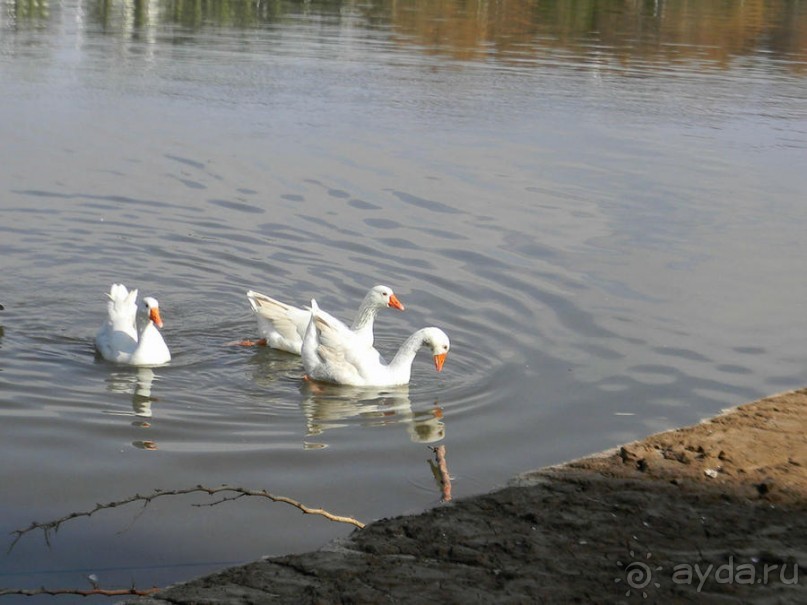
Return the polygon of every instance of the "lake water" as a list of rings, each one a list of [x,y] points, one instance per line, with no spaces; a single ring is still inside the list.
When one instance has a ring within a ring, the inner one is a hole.
[[[440,505],[428,446],[445,445],[455,498],[489,491],[518,472],[566,460],[704,418],[732,405],[807,383],[804,259],[807,249],[807,6],[789,2],[321,2],[64,2],[0,4],[0,276],[0,534],[94,506],[138,493],[224,483],[264,490],[367,521]],[[352,530],[282,505],[247,499],[199,508],[213,499],[185,496],[114,510],[66,523],[47,545],[41,534],[29,534],[0,559],[0,587],[90,588],[85,576],[95,574],[104,588],[164,585],[259,557],[314,549]],[[347,320],[366,290],[377,282],[392,286],[407,309],[379,314],[376,345],[389,357],[408,333],[427,325],[442,326],[453,342],[444,371],[437,375],[427,354],[417,356],[409,389],[378,392],[306,388],[298,358],[271,350],[228,345],[258,334],[244,294],[249,288],[301,305],[314,295],[322,307]],[[117,280],[159,299],[173,361],[168,366],[141,372],[95,360],[92,338],[105,316],[105,292]]]

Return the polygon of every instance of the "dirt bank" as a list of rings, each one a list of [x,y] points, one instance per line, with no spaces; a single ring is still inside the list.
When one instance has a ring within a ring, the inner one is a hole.
[[[807,603],[807,388],[749,403],[701,424],[656,435],[604,454],[521,475],[506,489],[441,506],[423,514],[379,521],[320,551],[259,561],[167,589],[154,598],[129,601],[138,605],[268,603],[617,603],[621,602],[706,603]]]

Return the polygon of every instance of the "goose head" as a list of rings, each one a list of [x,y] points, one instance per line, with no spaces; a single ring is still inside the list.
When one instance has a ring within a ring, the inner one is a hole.
[[[375,306],[382,307],[388,307],[397,309],[403,311],[405,307],[396,296],[391,288],[383,285],[378,285],[373,287],[368,294],[368,298]]]
[[[448,336],[441,329],[434,327],[424,328],[423,340],[423,344],[429,346],[432,352],[435,366],[437,372],[441,372],[450,348],[450,342]]]
[[[163,328],[163,323],[160,316],[158,301],[152,297],[144,297],[142,300],[142,309],[147,318],[159,328]]]

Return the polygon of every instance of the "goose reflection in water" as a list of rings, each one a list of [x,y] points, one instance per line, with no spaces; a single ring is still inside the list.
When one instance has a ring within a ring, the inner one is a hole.
[[[269,389],[274,388],[279,381],[296,381],[302,371],[299,356],[267,347],[254,347],[254,355],[248,359],[247,363],[251,373],[252,381],[257,386]]]
[[[152,384],[157,377],[151,368],[141,367],[131,371],[118,371],[110,373],[107,383],[107,390],[118,393],[131,393],[132,412],[106,412],[111,414],[122,415],[134,415],[136,419],[132,422],[132,426],[143,428],[150,428],[151,424],[149,420],[153,415],[152,403],[158,400],[152,396]],[[132,442],[136,448],[152,450],[157,449],[156,442],[145,440]]]
[[[351,422],[357,419],[362,426],[370,427],[403,424],[411,440],[416,443],[431,443],[442,440],[445,436],[442,410],[436,403],[431,409],[414,412],[412,409],[408,386],[389,387],[380,389],[321,384],[304,381],[301,388],[303,396],[301,406],[306,419],[307,437],[321,435],[327,430],[349,426]],[[309,448],[325,447],[325,444],[309,443],[305,446]]]

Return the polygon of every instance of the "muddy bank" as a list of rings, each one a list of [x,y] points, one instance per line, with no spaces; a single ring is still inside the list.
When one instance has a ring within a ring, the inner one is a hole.
[[[749,403],[701,424],[655,435],[607,453],[520,475],[505,489],[435,508],[423,514],[379,521],[320,551],[259,561],[169,588],[153,598],[128,601],[139,605],[269,603],[617,603],[621,602],[736,603],[807,603],[807,388]]]

